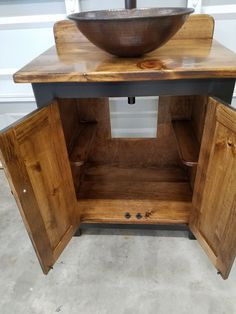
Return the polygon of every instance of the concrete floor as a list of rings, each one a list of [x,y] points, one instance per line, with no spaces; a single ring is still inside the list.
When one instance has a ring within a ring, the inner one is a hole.
[[[186,232],[148,231],[122,231],[110,233],[103,230],[99,236],[90,231],[84,232],[81,238],[73,238],[52,271],[46,276],[42,273],[14,201],[10,193],[4,174],[0,170],[0,314],[49,314],[54,313],[79,314],[170,314],[174,313],[189,314],[236,314],[236,266],[232,270],[230,278],[226,281],[222,280],[203,252],[197,242],[188,240]]]

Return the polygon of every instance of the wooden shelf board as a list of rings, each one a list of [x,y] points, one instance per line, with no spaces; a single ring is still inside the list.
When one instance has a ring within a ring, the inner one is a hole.
[[[177,145],[181,161],[181,162],[187,166],[192,167],[197,165],[198,161],[200,146],[192,128],[191,123],[189,120],[173,120],[172,123],[177,142]]]
[[[78,194],[78,205],[82,213],[81,222],[86,223],[103,223],[162,224],[188,223],[191,207],[192,193],[189,182],[187,180],[185,172],[180,168],[169,168],[163,169],[151,168],[147,169],[143,168],[121,168],[109,166],[99,166],[88,168],[84,176],[84,180],[81,184]],[[130,213],[131,217],[129,219],[125,218],[125,213]],[[139,212],[143,218],[137,220],[136,216]]]

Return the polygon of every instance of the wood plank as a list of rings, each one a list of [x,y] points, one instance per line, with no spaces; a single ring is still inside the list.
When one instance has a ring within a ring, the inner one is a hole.
[[[101,223],[134,224],[188,224],[191,207],[191,202],[183,201],[159,201],[151,200],[153,201],[143,200],[138,201],[132,200],[115,199],[113,200],[96,200],[92,199],[86,200],[78,200],[78,205],[82,212],[81,219],[81,223]],[[127,212],[131,216],[128,220],[126,216]],[[138,214],[142,214],[139,219],[135,216]]]
[[[132,178],[128,179],[130,180],[119,182],[114,181],[112,182],[106,182],[105,178],[101,182],[87,181],[83,181],[80,189],[78,194],[79,198],[98,199],[114,199],[118,198],[128,200],[132,199],[139,200],[147,199],[150,200],[170,200],[183,201],[181,200],[190,201],[191,199],[191,192],[189,189],[189,183],[183,182],[154,182],[150,181],[144,182],[133,182]]]
[[[74,22],[70,20],[62,20],[55,23],[53,28],[54,36],[55,41],[56,45],[67,43],[73,43],[77,42],[79,43],[84,42],[88,42],[88,40],[78,29],[75,22]]]
[[[169,105],[165,98],[160,98],[158,105],[157,138],[136,138],[132,139],[122,138],[111,138],[111,130],[109,108],[109,104],[108,99],[78,99],[78,114],[81,120],[97,120],[97,130],[93,146],[89,155],[88,160],[91,164],[105,164],[116,165],[122,167],[151,167],[174,166],[178,166],[178,153],[175,139],[173,129],[171,125],[171,119]]]
[[[30,82],[34,83],[45,82],[106,82],[129,81],[162,80],[209,78],[236,78],[236,58],[235,54],[212,39],[214,27],[213,19],[207,15],[196,15],[190,17],[181,30],[168,42],[163,46],[158,49],[139,58],[118,58],[108,54],[87,41],[76,28],[73,21],[61,21],[56,24],[54,28],[55,39],[57,44],[56,46],[48,50],[19,71],[14,76],[15,82],[20,82],[25,83]]]
[[[172,121],[173,128],[175,133],[178,149],[181,161],[184,165],[192,167],[197,165],[198,161],[200,146],[194,133],[191,122],[188,120],[174,120],[176,121]]]
[[[166,102],[169,103],[169,110],[168,108],[166,109],[170,111],[171,120],[190,120],[192,115],[192,109],[193,105],[196,101],[196,99],[200,96],[161,96],[161,98],[165,99]]]
[[[173,39],[211,39],[213,38],[215,22],[213,17],[209,15],[205,14],[195,14],[190,16],[186,22],[178,32],[174,35]]]
[[[73,144],[74,144],[72,151],[69,158],[72,163],[84,163],[87,159],[97,131],[97,122],[95,121],[85,121],[79,123],[79,132],[76,139],[75,139]]]
[[[90,43],[66,43],[59,47],[52,47],[20,70],[14,74],[14,81],[20,83],[73,82],[109,82],[132,81],[166,80],[187,79],[214,78],[235,78],[236,74],[236,58],[235,54],[214,40],[202,39],[182,39],[178,40],[171,40],[158,49],[141,57],[135,58],[119,58],[108,54],[104,52]]]
[[[77,135],[79,131],[79,118],[77,110],[77,103],[76,99],[58,99],[59,110],[60,112],[60,117],[62,124],[63,131],[66,142],[68,153],[70,154],[74,146],[74,142]]]
[[[123,139],[111,138],[111,130],[108,99],[80,99],[77,101],[78,105],[78,113],[79,119],[86,120],[97,120],[97,132],[94,140],[94,144],[88,157],[88,162],[95,164],[103,164],[116,165],[122,167],[165,167],[178,166],[179,162],[179,155],[177,149],[176,141],[171,122],[172,119],[191,119],[192,113],[192,109],[196,110],[195,107],[200,107],[203,100],[203,96],[184,96],[166,97],[163,96],[159,98],[158,105],[157,138],[151,138],[138,139]]]
[[[186,173],[182,168],[178,167],[166,167],[158,168],[154,167],[146,168],[135,168],[137,167],[130,168],[118,167],[110,165],[101,165],[97,166],[89,166],[86,170],[86,174],[85,179],[87,182],[92,181],[102,182],[105,180],[106,183],[115,181],[118,182],[126,181],[139,182],[188,182],[188,177]]]
[[[228,277],[231,268],[236,255],[236,179],[236,113],[234,109],[223,105],[211,98],[208,108],[197,173],[193,198],[193,209],[191,216],[190,227],[211,260],[224,279]]]
[[[10,185],[31,240],[33,244],[44,273],[48,272],[73,235],[78,226],[79,220],[79,211],[77,207],[77,201],[72,179],[65,141],[61,125],[60,117],[57,103],[55,102],[47,107],[36,111],[4,130],[0,134],[0,156]]]
[[[124,223],[188,223],[192,194],[185,172],[180,168],[159,169],[133,168],[125,168],[111,167],[107,165],[105,166],[89,167],[86,172],[78,194],[78,205],[82,213],[81,221],[93,223],[97,222]],[[128,211],[132,216],[128,219],[124,216]],[[141,217],[139,220],[136,215],[141,213]]]
[[[203,132],[205,123],[207,106],[208,106],[208,96],[196,96],[193,102],[192,103],[191,124],[191,125],[193,129],[194,135],[196,135],[197,140],[201,147],[201,145]],[[192,190],[194,190],[194,186],[197,168],[197,166],[195,167],[188,167],[189,174]]]
[[[208,96],[197,96],[196,98],[195,96],[195,101],[192,102],[192,112],[191,117],[192,127],[198,141],[198,143],[201,143],[202,139],[203,132],[205,123],[206,115],[207,108],[209,100]]]
[[[96,133],[97,128],[97,124],[96,121],[85,121],[82,123],[78,123],[78,131],[77,135],[74,139],[73,146],[71,153],[69,157],[70,161],[74,184],[76,191],[79,189],[81,180],[82,180],[86,162],[88,158],[91,148],[93,144]]]
[[[201,143],[203,130],[205,122],[206,110],[208,102],[208,96],[199,96],[193,95],[195,96],[163,96],[159,97],[159,103],[163,103],[165,110],[164,116],[166,121],[170,121],[167,119],[176,120],[191,120],[191,124],[193,131],[196,136],[198,143]],[[187,166],[188,171],[191,185],[192,189],[194,188],[195,177],[196,173],[196,166],[189,167]],[[176,142],[176,136],[175,139]]]

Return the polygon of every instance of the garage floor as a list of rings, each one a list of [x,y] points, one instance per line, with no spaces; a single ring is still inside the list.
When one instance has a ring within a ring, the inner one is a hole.
[[[230,277],[227,281],[222,280],[203,252],[196,241],[189,241],[185,232],[163,231],[117,231],[111,232],[103,230],[99,236],[91,231],[84,231],[82,237],[73,238],[52,271],[46,276],[42,273],[12,196],[9,190],[3,171],[0,171],[0,314],[49,314],[54,313],[79,314],[170,314],[174,313],[189,314],[236,314],[236,266],[235,264]]]

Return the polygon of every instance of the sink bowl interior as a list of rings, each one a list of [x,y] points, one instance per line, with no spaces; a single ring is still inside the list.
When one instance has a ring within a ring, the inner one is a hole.
[[[69,18],[75,21],[80,31],[94,44],[100,48],[112,54],[123,57],[135,57],[151,51],[159,47],[165,43],[179,30],[186,20],[187,18],[194,10],[190,8],[150,8],[146,9],[132,9],[110,10],[93,11],[77,13],[70,15]]]

